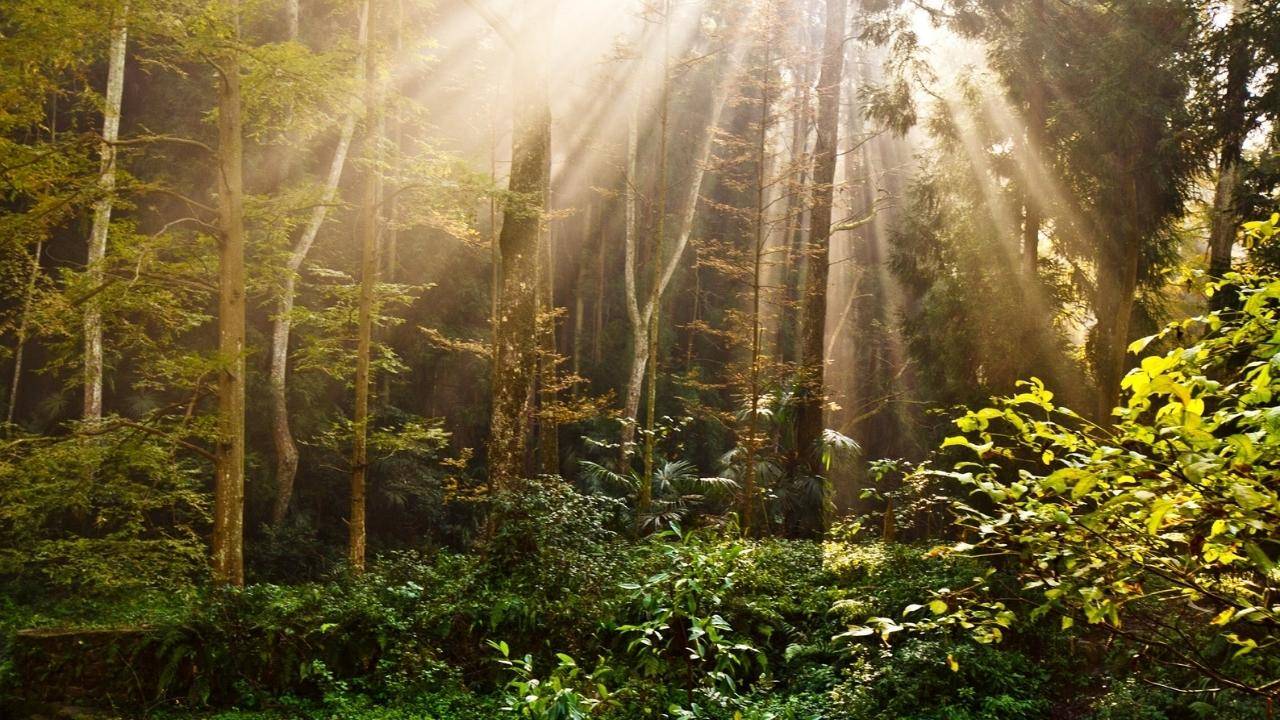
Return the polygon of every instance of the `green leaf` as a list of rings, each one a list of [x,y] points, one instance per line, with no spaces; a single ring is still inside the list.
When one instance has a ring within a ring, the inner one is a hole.
[[[1143,351],[1157,336],[1156,335],[1152,335],[1133,341],[1128,347],[1128,352],[1132,354],[1136,354]]]
[[[1174,508],[1174,502],[1169,499],[1163,498],[1158,500],[1154,503],[1146,524],[1148,532],[1153,535],[1157,534],[1165,517]]]

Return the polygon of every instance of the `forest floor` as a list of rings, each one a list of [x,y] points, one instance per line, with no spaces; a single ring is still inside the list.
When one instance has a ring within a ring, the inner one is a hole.
[[[904,607],[924,602],[937,590],[970,582],[980,569],[970,560],[937,557],[927,546],[852,539],[746,541],[709,532],[634,541],[608,538],[585,525],[547,529],[529,555],[387,552],[359,579],[337,571],[325,580],[287,584],[257,583],[235,592],[198,588],[93,600],[69,597],[55,604],[4,599],[3,695],[10,717],[142,717],[232,720],[422,720],[706,718],[716,720],[1039,720],[1052,717],[1118,720],[1167,717],[1140,713],[1170,702],[1122,675],[1112,675],[1108,658],[1082,656],[1056,629],[1033,624],[992,646],[952,632],[900,633],[888,638],[843,636],[850,626],[871,617],[902,618]],[[14,632],[19,627],[80,628],[86,635],[67,643],[33,643]],[[114,642],[84,642],[93,628],[145,628],[118,635]],[[99,715],[65,707],[116,707]]]

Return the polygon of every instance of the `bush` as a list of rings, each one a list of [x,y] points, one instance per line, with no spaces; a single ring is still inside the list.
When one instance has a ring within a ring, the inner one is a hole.
[[[201,536],[206,524],[207,500],[201,485],[202,468],[182,459],[172,443],[107,421],[103,431],[56,438],[23,437],[0,445],[0,575],[14,592],[28,592],[46,603],[51,596],[91,597],[125,599],[143,590],[188,588],[205,575],[205,552]]]

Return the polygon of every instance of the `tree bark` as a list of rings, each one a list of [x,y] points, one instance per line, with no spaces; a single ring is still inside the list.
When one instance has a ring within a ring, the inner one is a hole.
[[[761,94],[756,143],[756,192],[754,214],[754,235],[752,259],[750,366],[748,379],[749,409],[746,436],[746,465],[744,475],[742,510],[742,532],[745,537],[756,531],[754,513],[757,490],[758,420],[761,383],[761,344],[762,336],[761,307],[762,275],[766,236],[765,222],[766,202],[767,149],[770,105],[769,88],[771,69],[771,49],[770,38],[766,37],[765,41],[763,69],[760,78]]]
[[[102,194],[94,206],[94,213],[88,247],[87,270],[90,287],[100,287],[104,280],[104,264],[116,184],[116,143],[118,139],[126,57],[129,6],[127,1],[122,3],[112,23],[103,117],[103,140],[100,150],[100,162],[99,189]],[[83,322],[85,347],[84,354],[84,384],[83,419],[92,422],[102,418],[103,359],[101,302],[96,295],[87,301]]]
[[[668,208],[668,148],[670,117],[670,44],[671,0],[665,0],[663,11],[663,56],[661,62],[658,157],[658,186],[656,204],[658,215],[652,253],[650,292],[648,304],[646,429],[643,460],[643,471],[637,508],[637,514],[647,513],[651,505],[655,457],[656,429],[657,378],[660,323],[663,290],[661,282],[661,259],[664,253]]]
[[[550,161],[551,117],[545,77],[545,43],[553,13],[552,8],[530,8],[524,25],[519,33],[480,0],[466,0],[483,16],[513,51],[512,75],[514,124],[512,162],[508,187],[511,196],[503,209],[503,224],[499,238],[501,271],[495,339],[488,469],[491,487],[501,489],[522,476],[527,440],[523,423],[537,358],[537,272],[539,240],[545,216],[547,168]]]
[[[1095,374],[1098,385],[1097,423],[1106,424],[1119,399],[1121,382],[1126,361],[1129,332],[1136,291],[1140,257],[1141,237],[1125,237],[1114,263],[1105,263],[1111,267],[1100,271],[1098,302],[1098,326],[1095,340],[1098,344]]]
[[[800,272],[804,239],[803,215],[806,209],[808,190],[807,186],[810,163],[808,143],[811,115],[811,63],[808,57],[808,27],[802,27],[799,31],[802,59],[797,63],[792,131],[792,144],[789,170],[796,176],[788,188],[783,259],[781,271],[781,288],[780,311],[775,341],[777,356],[782,362],[794,362],[797,357],[795,330],[797,323]]]
[[[381,153],[382,119],[378,64],[372,48],[376,30],[377,3],[373,0],[365,0],[367,48],[365,66],[366,73],[365,84],[365,151],[368,163],[363,179],[362,202],[359,227],[361,251],[361,279],[357,323],[357,345],[350,500],[348,561],[353,572],[361,575],[365,567],[366,528],[366,489],[368,465],[367,440],[369,412],[373,320],[379,271],[379,247],[377,233],[381,172],[377,160]]]
[[[597,265],[593,331],[593,366],[598,370],[603,358],[603,340],[605,297],[606,254],[608,233],[602,216],[604,200],[597,200],[597,208],[595,230],[597,237]]]
[[[1249,96],[1248,85],[1252,65],[1248,43],[1240,25],[1242,21],[1235,19],[1229,27],[1229,51],[1221,130],[1222,136],[1218,164],[1218,175],[1213,203],[1209,244],[1210,257],[1209,275],[1219,279],[1231,270],[1233,252],[1241,219],[1237,208],[1243,144],[1249,128],[1246,104]],[[1212,303],[1213,309],[1221,309],[1230,303],[1232,292],[1215,293]]]
[[[224,366],[219,376],[218,404],[219,410],[212,558],[214,581],[220,584],[243,586],[243,522],[245,435],[245,286],[243,204],[243,145],[239,48],[234,46],[240,42],[239,0],[227,0],[232,11],[232,48],[216,61],[219,77],[218,116],[219,160],[218,189],[218,217],[221,239],[219,281],[219,357]]]
[[[627,311],[632,337],[632,359],[625,398],[622,430],[620,444],[620,472],[626,473],[633,448],[642,386],[647,371],[648,351],[647,334],[648,322],[641,310],[636,279],[636,266],[638,183],[637,169],[639,104],[638,97],[628,121],[626,155],[626,169],[624,177],[624,279]]]
[[[1026,145],[1026,162],[1034,162],[1033,158],[1044,157],[1044,143],[1046,116],[1044,79],[1041,70],[1043,63],[1043,52],[1040,47],[1043,33],[1044,14],[1043,0],[1032,0],[1032,31],[1029,36],[1031,43],[1028,74],[1026,82],[1027,107],[1025,135],[1023,141]],[[1033,190],[1030,170],[1024,170],[1023,206],[1024,210],[1022,233],[1022,262],[1029,292],[1034,292],[1038,277],[1038,262],[1039,236],[1043,220],[1043,210]]]
[[[356,111],[353,107],[344,116],[337,144],[332,157],[320,203],[312,211],[308,222],[291,251],[287,263],[276,314],[272,326],[272,344],[269,372],[269,384],[273,411],[272,430],[276,459],[276,494],[272,511],[272,523],[277,526],[284,522],[292,497],[299,459],[297,447],[291,432],[288,404],[288,354],[298,275],[326,219],[329,208],[337,198],[339,185],[345,166],[356,123]],[[359,33],[361,52],[357,75],[364,78],[368,43],[366,10],[361,9]]]
[[[285,5],[285,11],[286,31],[288,39],[292,41],[297,41],[299,36],[300,26],[300,0],[286,0]]]
[[[837,154],[838,129],[846,18],[848,0],[827,0],[823,57],[817,90],[818,104],[813,186],[814,195],[804,291],[802,295],[800,373],[797,391],[796,450],[810,474],[822,474],[819,448],[824,424],[824,381],[825,363],[824,340],[833,194]]]
[[[541,307],[539,329],[540,341],[539,412],[538,425],[541,474],[548,476],[559,475],[559,460],[558,425],[555,415],[555,406],[558,400],[558,370],[557,365],[559,358],[556,334],[556,314],[554,284],[555,262],[554,236],[548,227],[543,232],[544,237],[539,281],[540,285]]]

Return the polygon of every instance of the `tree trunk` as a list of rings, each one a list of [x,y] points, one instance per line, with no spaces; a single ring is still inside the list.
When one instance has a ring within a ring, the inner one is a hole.
[[[523,423],[537,358],[537,274],[539,239],[545,216],[547,168],[550,161],[551,117],[546,85],[544,47],[551,26],[552,8],[529,8],[525,25],[518,33],[479,0],[468,0],[504,39],[514,53],[512,73],[514,127],[512,161],[508,187],[510,194],[503,211],[503,224],[499,238],[501,271],[495,339],[488,469],[491,487],[500,489],[522,476],[527,438]]]
[[[1041,70],[1043,63],[1043,53],[1039,46],[1044,32],[1043,0],[1032,0],[1032,31],[1029,36],[1032,43],[1026,87],[1027,100],[1026,129],[1024,138],[1026,163],[1036,162],[1034,158],[1046,157],[1044,143],[1046,117],[1044,80]],[[1038,282],[1039,236],[1043,219],[1043,212],[1031,181],[1032,172],[1024,168],[1024,179],[1023,198],[1024,212],[1022,232],[1022,258],[1023,270],[1026,275],[1028,292],[1034,292]]]
[[[796,75],[791,156],[789,169],[794,175],[794,182],[787,185],[786,217],[783,258],[781,272],[781,288],[780,311],[775,341],[777,356],[782,362],[793,362],[797,359],[795,330],[797,323],[797,298],[799,290],[803,242],[803,216],[806,208],[808,191],[807,186],[810,161],[808,154],[808,138],[810,130],[811,102],[811,69],[809,59],[805,57],[797,64]],[[808,55],[808,27],[800,29],[802,55]]]
[[[765,226],[768,125],[770,106],[769,92],[771,53],[770,39],[766,36],[763,70],[760,77],[761,89],[756,148],[756,193],[754,213],[754,237],[752,258],[751,321],[750,327],[749,410],[746,437],[746,464],[744,476],[742,511],[742,531],[744,536],[750,536],[756,529],[754,519],[755,499],[757,492],[758,419],[761,382],[761,341],[762,337],[761,306],[762,274],[766,235]]]
[[[658,190],[655,202],[658,214],[652,253],[650,295],[648,302],[646,429],[643,462],[643,472],[637,508],[637,514],[647,513],[651,504],[654,471],[656,435],[657,377],[660,323],[663,289],[661,277],[668,209],[668,147],[670,116],[670,46],[671,0],[665,0],[663,11],[663,55],[661,63],[658,157]]]
[[[9,401],[6,414],[6,425],[12,425],[15,419],[23,370],[23,362],[29,329],[31,309],[40,272],[40,260],[43,250],[43,238],[36,245],[22,307],[14,352],[14,361]]]
[[[1099,424],[1107,424],[1119,399],[1121,381],[1125,369],[1129,332],[1137,283],[1141,241],[1140,237],[1125,237],[1116,262],[1103,264],[1099,277],[1098,318],[1095,341],[1098,345],[1096,353],[1095,375],[1098,385],[1098,401],[1096,419]]]
[[[647,370],[648,351],[647,334],[648,324],[640,308],[636,272],[638,182],[637,163],[638,146],[639,100],[637,97],[627,126],[626,169],[624,177],[624,279],[627,311],[632,335],[632,361],[625,398],[620,445],[620,461],[619,472],[626,473],[633,448],[642,386]]]
[[[592,232],[594,209],[594,203],[589,199],[586,214],[582,226],[582,243],[578,258],[578,269],[574,285],[574,305],[571,353],[572,359],[572,370],[575,380],[573,395],[578,397],[580,386],[576,379],[582,377],[583,367],[584,337],[586,324],[585,313],[586,307],[585,298],[589,276],[588,267],[588,255],[589,241],[593,236]]]
[[[243,147],[239,47],[233,47],[218,61],[219,85],[218,110],[219,165],[218,182],[218,219],[221,238],[219,280],[219,357],[224,366],[219,376],[218,406],[219,410],[212,559],[215,583],[243,586],[243,522],[245,435],[245,286],[243,204]],[[239,0],[228,0],[232,13],[232,44],[240,43]]]
[[[1209,246],[1210,253],[1209,272],[1211,277],[1220,278],[1231,270],[1233,251],[1241,219],[1237,208],[1243,144],[1249,129],[1246,105],[1248,98],[1248,83],[1251,73],[1250,50],[1239,20],[1234,20],[1226,32],[1231,33],[1225,94],[1222,113],[1222,140],[1219,153],[1218,174],[1212,210]],[[1214,295],[1212,309],[1221,309],[1230,303],[1233,293],[1221,292]]]
[[[682,213],[675,245],[660,276],[655,275],[656,284],[644,308],[639,307],[635,278],[635,240],[633,234],[627,245],[628,259],[625,274],[628,314],[632,327],[633,338],[646,337],[645,351],[634,351],[627,393],[628,402],[624,409],[622,442],[623,468],[632,449],[642,383],[646,375],[646,364],[653,359],[648,355],[647,331],[654,308],[653,298],[661,299],[679,265],[692,233],[702,183],[714,144],[715,135],[744,53],[740,40],[745,22],[740,21],[729,39],[729,56],[711,101],[711,115],[693,156],[695,162],[686,195],[682,200]],[[628,194],[634,190],[634,162],[627,160],[632,165],[628,174]],[[633,228],[634,204],[627,209],[627,227]],[[629,138],[628,158],[634,158],[635,139]],[[659,264],[663,258],[655,257],[652,261]],[[637,399],[633,406],[629,401],[634,395]]]
[[[804,291],[802,296],[800,374],[797,392],[796,450],[809,472],[814,475],[822,474],[819,446],[824,424],[824,380],[825,362],[824,341],[832,209],[837,152],[841,81],[843,66],[847,0],[827,0],[823,60],[817,89],[818,104],[813,186],[814,194],[810,235],[807,251],[807,268]]]
[[[541,305],[539,334],[540,338],[539,415],[538,422],[540,466],[542,475],[553,476],[559,474],[558,424],[555,415],[555,405],[558,399],[557,387],[558,383],[557,363],[559,358],[556,336],[556,312],[554,296],[554,237],[548,228],[543,233],[544,237],[539,281],[540,285]]]
[[[363,181],[362,203],[359,227],[361,251],[361,280],[358,311],[357,345],[350,504],[348,558],[352,571],[358,574],[363,573],[365,565],[366,525],[366,490],[368,463],[367,446],[373,322],[379,269],[379,249],[377,233],[380,184],[381,177],[378,162],[382,131],[382,117],[377,62],[372,43],[376,30],[377,2],[365,0],[368,46],[366,61],[365,96],[366,113],[365,124],[365,151],[368,162]]]
[[[103,115],[103,140],[100,151],[101,161],[99,188],[102,195],[95,204],[86,265],[90,288],[98,288],[104,281],[104,265],[116,183],[116,143],[118,139],[126,57],[128,26],[128,2],[123,2],[113,20]],[[87,301],[83,322],[85,341],[83,419],[92,422],[102,419],[103,358],[101,304],[96,294]]]
[[[606,274],[607,226],[603,219],[603,200],[597,200],[596,222],[594,231],[597,235],[597,255],[596,259],[597,267],[593,330],[593,366],[598,370],[603,358],[603,340]]]
[[[331,161],[321,201],[312,211],[308,222],[288,258],[276,314],[272,327],[272,344],[269,372],[269,385],[273,411],[272,430],[276,459],[276,495],[272,512],[272,523],[278,527],[285,519],[292,496],[297,471],[299,456],[291,431],[287,395],[288,353],[298,274],[326,219],[329,207],[337,199],[339,185],[345,166],[356,123],[356,111],[353,107],[345,116]],[[361,9],[359,33],[362,57],[356,74],[361,77],[365,76],[364,66],[368,43],[366,9]]]
[[[300,24],[300,0],[286,0],[285,5],[285,11],[286,31],[288,39],[292,41],[297,41],[299,36]]]

